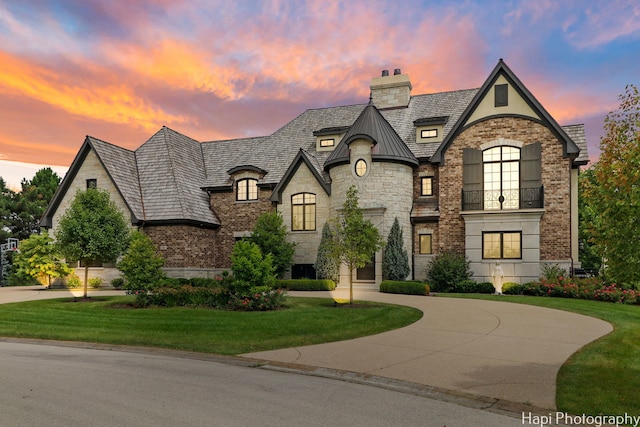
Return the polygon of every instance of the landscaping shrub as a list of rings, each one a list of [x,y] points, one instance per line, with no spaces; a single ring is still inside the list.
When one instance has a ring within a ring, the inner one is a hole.
[[[216,288],[221,286],[222,277],[218,277],[214,278],[192,278],[187,281],[194,287],[212,287]]]
[[[289,290],[302,291],[331,291],[336,288],[336,284],[333,280],[323,279],[291,279],[287,280],[278,280],[275,285],[280,288],[284,288]]]
[[[522,295],[523,291],[523,286],[517,283],[512,282],[508,282],[503,284],[502,291],[503,294],[512,295]]]
[[[431,285],[431,289],[436,292],[449,292],[458,283],[468,280],[472,275],[469,268],[469,264],[464,255],[449,253],[444,253],[436,256],[431,262],[427,271],[427,279]]]
[[[269,253],[263,256],[259,247],[254,243],[241,240],[234,245],[231,257],[233,277],[234,277],[232,292],[244,295],[249,293],[251,288],[264,285],[272,287],[275,283],[276,279],[274,268],[272,264],[272,255]]]
[[[117,267],[123,274],[125,279],[125,283],[124,287],[130,293],[135,293],[135,291],[151,291],[166,276],[161,268],[164,264],[164,259],[158,254],[155,246],[150,238],[140,231],[134,231],[131,235],[128,246],[123,255],[122,259],[118,262]]]
[[[72,275],[69,275],[66,281],[66,286],[69,288],[74,289],[82,287],[83,283],[79,276],[74,273],[70,274]]]
[[[286,299],[286,292],[281,289],[261,290],[254,287],[248,295],[231,294],[227,306],[231,310],[261,311],[274,310],[280,308]]]
[[[568,272],[557,264],[545,264],[542,268],[542,279],[551,282],[555,282],[564,278],[564,277],[568,277]]]
[[[630,304],[640,304],[640,291],[632,289],[627,289],[616,284],[608,284],[597,278],[593,278],[577,279],[573,278],[559,277],[557,281],[552,281],[542,280],[538,282],[532,282],[522,285],[522,294],[526,295],[571,298]]]
[[[103,280],[102,279],[98,277],[93,277],[95,278],[90,278],[88,281],[88,286],[95,289],[101,288],[103,284]]]
[[[337,283],[339,279],[339,266],[337,261],[332,255],[331,245],[333,237],[333,233],[330,224],[326,222],[323,228],[321,240],[317,252],[315,267],[317,279],[328,279]]]
[[[451,292],[458,293],[474,293],[491,294],[495,292],[495,288],[491,282],[477,282],[471,279],[469,279],[456,283],[452,288]]]
[[[380,292],[387,293],[403,294],[414,295],[430,295],[430,289],[429,285],[423,282],[417,281],[400,281],[386,280],[381,282],[380,287]]]
[[[404,248],[403,231],[399,224],[398,218],[396,217],[389,234],[386,245],[383,252],[382,269],[383,279],[390,280],[402,281],[410,274],[410,270],[407,251]]]
[[[111,286],[112,286],[116,289],[120,289],[123,287],[124,283],[124,279],[122,278],[116,278],[111,281]]]

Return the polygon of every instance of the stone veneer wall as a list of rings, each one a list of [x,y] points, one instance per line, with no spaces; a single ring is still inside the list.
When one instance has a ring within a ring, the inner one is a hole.
[[[60,220],[74,198],[78,190],[86,191],[86,179],[96,179],[98,189],[107,191],[110,195],[110,197],[123,214],[126,222],[131,226],[131,213],[124,200],[120,195],[115,185],[102,165],[98,157],[92,148],[88,153],[86,158],[80,167],[52,218],[52,228],[49,233],[53,235]]]
[[[237,237],[244,235],[248,235],[254,228],[258,217],[263,213],[274,209],[273,203],[269,199],[272,193],[272,189],[265,189],[258,187],[258,200],[252,201],[236,201],[236,196],[235,191],[215,193],[210,196],[210,206],[220,221],[222,226],[215,231],[216,235],[216,250],[214,256],[214,265],[218,268],[229,269],[231,266],[231,253]]]
[[[403,230],[404,248],[411,255],[412,239],[412,228],[410,220],[410,214],[413,202],[413,168],[403,164],[387,162],[372,162],[371,153],[371,143],[364,140],[358,140],[350,143],[351,157],[351,164],[337,166],[331,169],[332,189],[331,205],[333,214],[337,215],[345,201],[347,192],[351,185],[358,187],[359,206],[363,211],[364,216],[372,221],[386,240],[396,216]],[[353,166],[358,159],[364,159],[368,165],[368,170],[364,177],[356,177]],[[381,281],[381,253],[376,255],[376,285]],[[409,255],[409,262],[412,263],[412,257]]]
[[[462,173],[463,167],[463,148],[467,147],[479,149],[482,144],[499,138],[521,141],[526,145],[537,142],[542,143],[542,182],[544,186],[544,213],[541,220],[540,231],[540,257],[542,261],[566,261],[571,257],[570,236],[570,159],[562,157],[563,147],[549,129],[534,121],[516,117],[486,119],[463,131],[448,148],[444,157],[444,163],[439,170],[440,212],[440,237],[437,252],[451,251],[461,254],[465,254],[465,235],[464,222],[460,214],[461,210]]]
[[[330,217],[330,198],[311,172],[305,164],[301,164],[296,172],[282,193],[281,198],[281,204],[278,205],[278,210],[282,215],[284,223],[290,233],[288,239],[296,244],[294,259],[294,264],[315,264],[317,256],[317,250],[322,236],[322,232],[324,225]],[[312,231],[291,231],[292,219],[291,198],[293,194],[303,193],[303,192],[316,194],[316,230]]]

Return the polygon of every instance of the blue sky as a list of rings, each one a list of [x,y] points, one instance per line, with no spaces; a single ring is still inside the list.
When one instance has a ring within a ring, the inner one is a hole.
[[[158,0],[148,1],[49,1],[29,2],[8,0],[0,6],[0,176],[16,186],[22,177],[32,177],[31,169],[20,169],[22,163],[68,167],[87,134],[134,150],[163,125],[202,141],[269,134],[308,108],[367,102],[369,81],[384,69],[400,68],[412,78],[413,95],[479,87],[501,57],[560,124],[585,123],[591,158],[596,159],[604,117],[618,106],[618,98],[627,84],[639,84],[640,56],[640,3],[636,1],[545,0],[535,1],[329,1]]]

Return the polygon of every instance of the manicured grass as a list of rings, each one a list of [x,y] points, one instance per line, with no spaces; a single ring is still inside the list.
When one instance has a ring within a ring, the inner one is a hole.
[[[0,336],[102,343],[125,345],[158,347],[208,353],[235,354],[344,340],[369,335],[402,327],[417,321],[423,313],[413,308],[376,303],[362,302],[356,307],[334,306],[334,300],[311,298],[288,298],[285,308],[276,311],[260,312],[237,312],[190,308],[150,308],[142,309],[126,308],[126,304],[133,301],[133,296],[117,297],[97,297],[91,302],[74,302],[70,299],[46,300],[0,305]]]
[[[559,298],[515,296],[468,295],[457,294],[448,296],[482,299],[527,304],[569,311],[601,319],[614,325],[614,332],[586,346],[571,357],[563,366],[558,374],[556,399],[559,410],[575,414],[609,415],[640,414],[640,400],[638,396],[640,389],[640,306],[593,301]]]

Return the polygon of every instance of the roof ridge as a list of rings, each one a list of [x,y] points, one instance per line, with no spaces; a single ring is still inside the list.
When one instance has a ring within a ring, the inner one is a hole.
[[[181,195],[181,188],[179,188],[176,173],[175,163],[171,152],[168,140],[167,130],[173,131],[165,126],[163,126],[161,130],[164,144],[167,151],[169,163],[170,163],[171,175],[173,179],[173,183],[177,191],[178,191],[177,198],[180,205],[180,210],[182,215],[185,216],[185,207]]]

